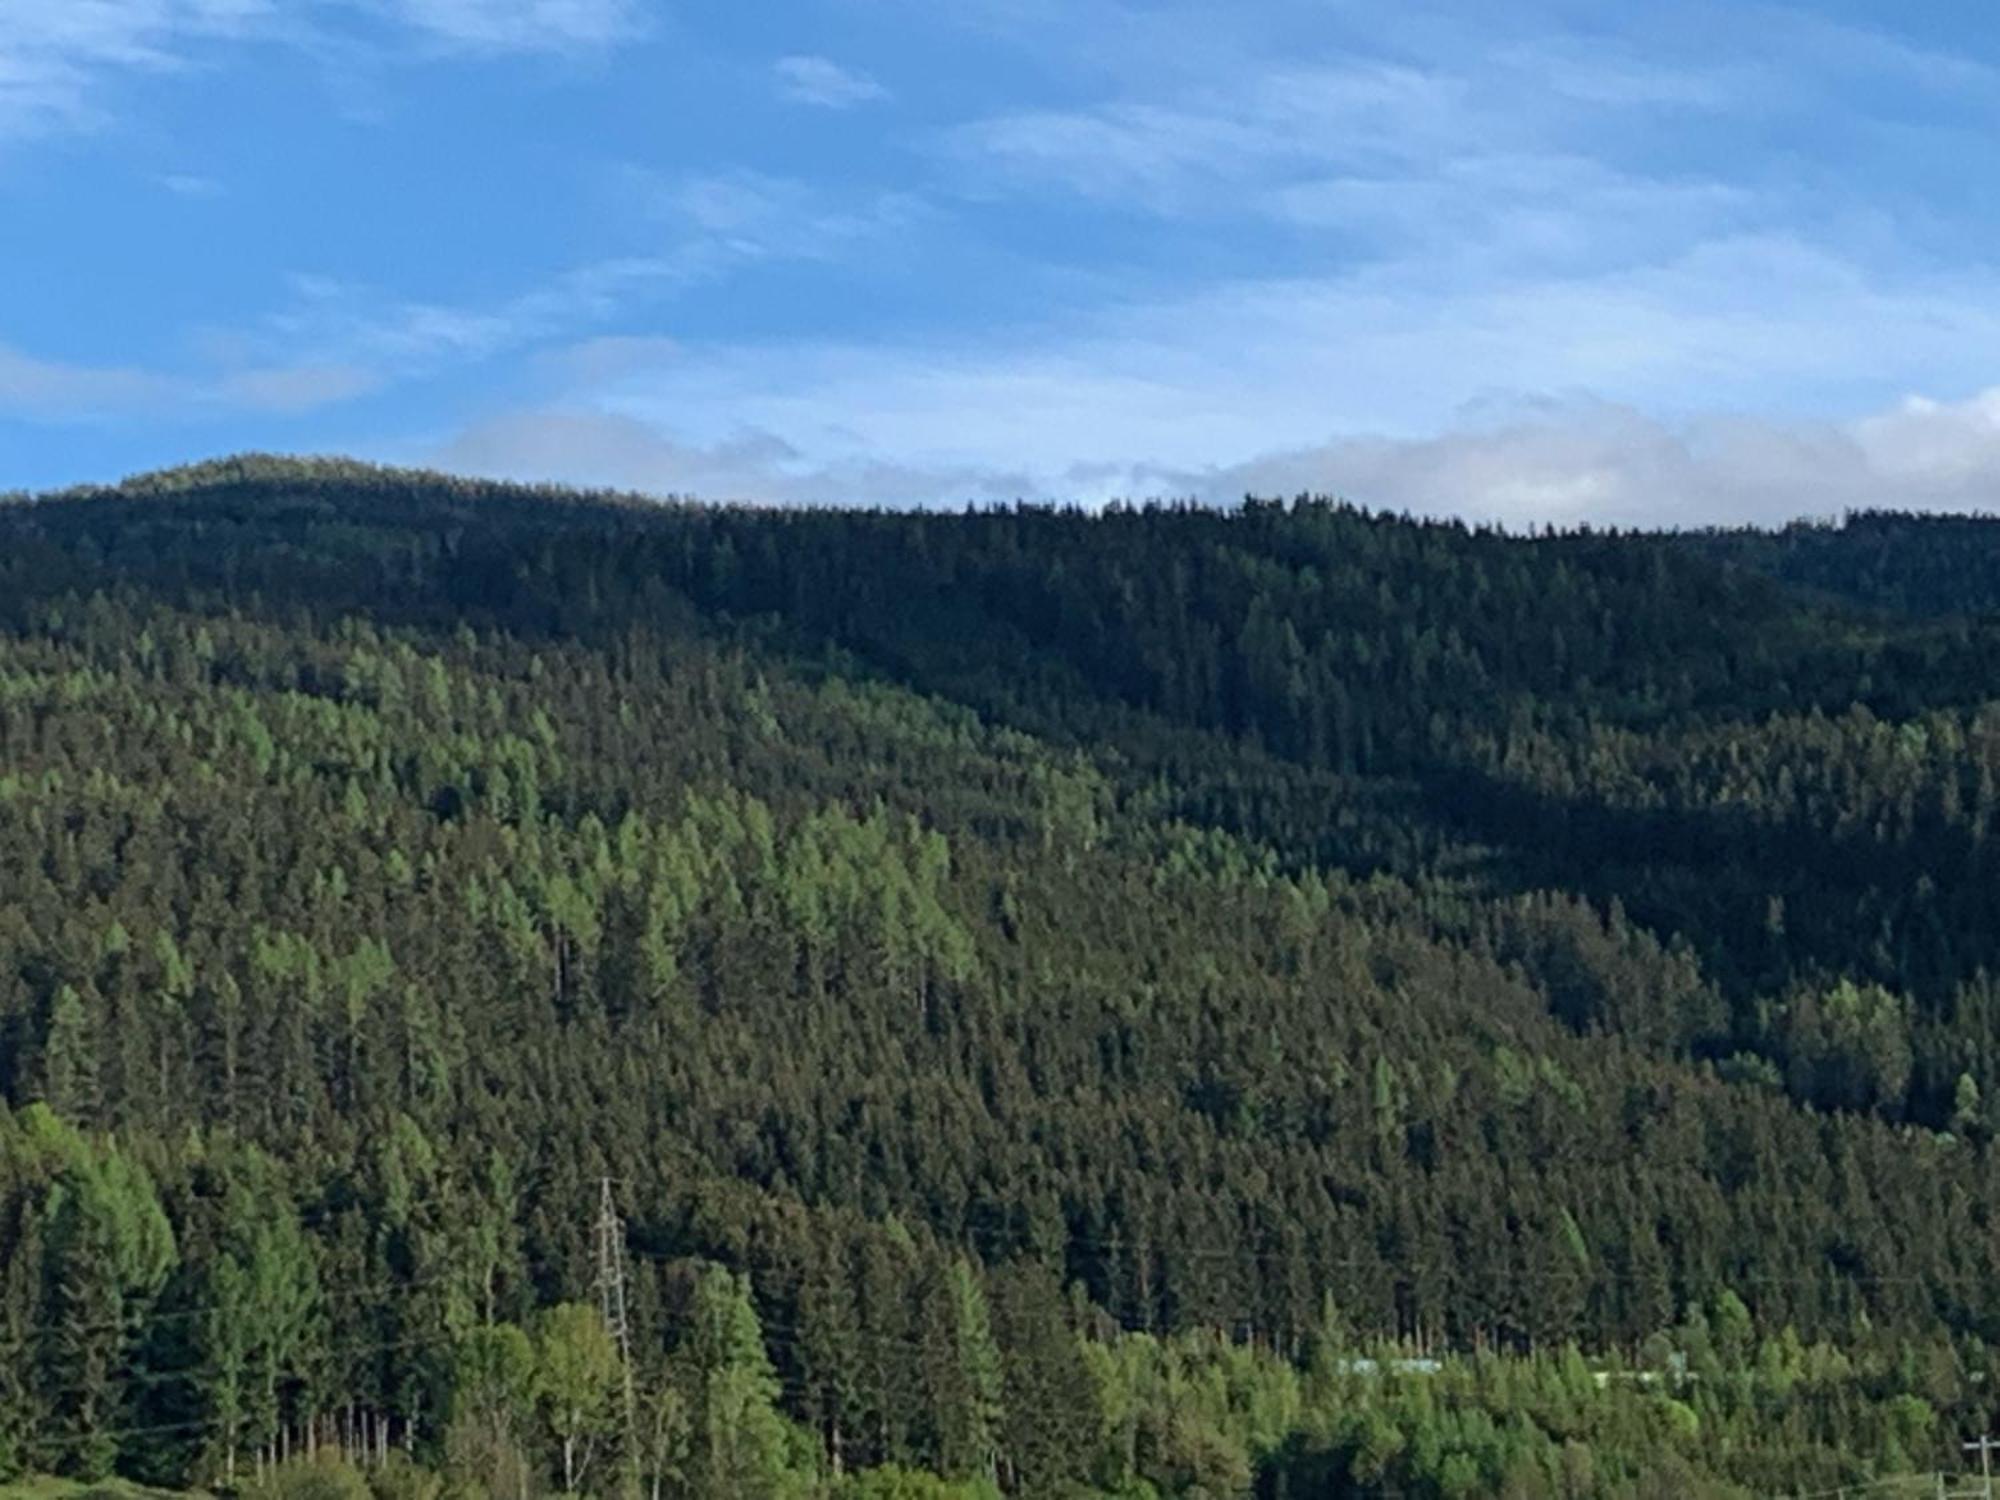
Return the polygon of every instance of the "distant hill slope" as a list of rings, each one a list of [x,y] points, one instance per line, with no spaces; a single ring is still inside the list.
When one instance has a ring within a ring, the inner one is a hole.
[[[226,1292],[315,1308],[268,1361],[265,1424],[349,1407],[409,1419],[442,1401],[459,1329],[592,1291],[592,1220],[607,1176],[631,1220],[639,1323],[673,1328],[696,1256],[752,1270],[792,1413],[860,1462],[941,1462],[949,1413],[912,1416],[957,1256],[991,1268],[999,1337],[1021,1381],[1041,1330],[1091,1314],[1126,1329],[1211,1329],[1299,1349],[1333,1297],[1357,1330],[1453,1346],[1629,1348],[1738,1293],[1764,1330],[1945,1349],[2000,1328],[1993,1103],[2000,1095],[2000,878],[1991,831],[2000,747],[1988,605],[1990,524],[1877,518],[1814,534],[1523,539],[1321,505],[948,515],[664,507],[323,462],[241,459],[0,508],[0,1343],[23,1353],[0,1379],[0,1431],[42,1467],[106,1439],[132,1472],[174,1478],[215,1453],[220,1394],[232,1333],[207,1315]],[[1928,579],[1950,579],[1955,608],[1923,606]]]
[[[1854,513],[1837,524],[1800,523],[1774,531],[1715,531],[1678,538],[1677,543],[1708,557],[1760,572],[1795,586],[1862,605],[1928,616],[2000,613],[2000,517],[1924,515],[1884,511]]]

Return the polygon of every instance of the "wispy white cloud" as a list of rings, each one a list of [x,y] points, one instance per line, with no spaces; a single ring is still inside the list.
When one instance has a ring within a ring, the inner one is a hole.
[[[949,131],[943,148],[978,191],[1043,192],[1056,189],[1163,213],[1217,217],[1284,209],[1295,187],[1340,179],[1448,187],[1450,177],[1476,173],[1484,161],[1590,161],[1586,120],[1604,135],[1611,115],[1670,109],[1716,111],[1758,95],[1757,70],[1683,68],[1548,46],[1520,45],[1481,57],[1476,67],[1455,59],[1392,63],[1356,56],[1309,62],[1259,60],[1173,93],[1129,92],[1087,107],[1002,113],[974,120]]]
[[[1013,197],[1045,214],[1068,197],[1175,220],[1175,233],[1200,232],[1202,250],[1242,256],[1246,237],[1277,227],[1262,253],[1268,264],[1310,267],[1394,259],[1406,282],[1464,286],[1671,263],[1698,246],[1759,234],[1794,235],[1858,251],[1866,238],[1885,261],[1903,253],[1892,219],[1859,214],[1803,159],[1778,166],[1763,150],[1735,151],[1720,142],[1837,112],[1849,129],[1883,106],[1857,74],[1870,34],[1771,11],[1742,45],[1654,47],[1561,27],[1488,30],[1482,18],[1457,15],[1440,27],[1401,17],[1379,28],[1384,52],[1222,48],[1208,76],[1161,86],[1143,74],[1123,74],[1105,98],[1078,106],[1000,112],[953,127],[939,142],[952,190],[973,198]],[[2000,103],[2000,77],[1880,38],[1900,81]],[[1129,25],[1186,53],[1197,49],[1185,7],[1119,11]],[[1660,147],[1689,136],[1707,139],[1707,148]],[[1740,24],[1718,11],[1715,26]]]
[[[0,142],[100,125],[108,117],[102,97],[107,80],[120,73],[179,70],[208,59],[220,43],[261,41],[325,52],[334,45],[318,20],[342,13],[371,16],[454,49],[477,52],[573,52],[607,47],[644,34],[647,17],[644,0],[329,0],[282,6],[275,0],[6,0],[0,15]]]
[[[653,254],[598,260],[565,270],[518,295],[489,305],[463,305],[403,298],[337,278],[307,274],[293,276],[288,305],[248,326],[209,330],[203,344],[213,359],[270,363],[302,358],[319,369],[369,370],[380,381],[410,380],[555,343],[567,344],[548,363],[571,378],[598,380],[651,363],[677,345],[654,334],[628,332],[630,320],[753,263],[827,259],[852,254],[905,229],[924,213],[918,200],[887,194],[852,207],[831,202],[817,189],[793,180],[743,172],[665,176],[628,168],[621,178],[630,195],[648,201],[653,217],[672,228],[671,242]]]
[[[617,380],[633,373],[662,367],[680,354],[683,345],[669,337],[654,335],[609,334],[592,337],[542,354],[538,364],[568,385],[596,386]]]
[[[1564,100],[1599,108],[1692,110],[1703,112],[1734,111],[1768,97],[1781,80],[1767,64],[1747,55],[1722,62],[1673,62],[1643,55],[1600,38],[1587,41],[1575,35],[1557,35],[1510,43],[1492,50],[1485,62],[1503,76],[1530,82]]]
[[[547,481],[714,501],[805,505],[832,504],[901,506],[1009,500],[1037,494],[1033,477],[971,466],[927,465],[861,458],[816,462],[772,434],[748,430],[706,444],[685,441],[635,419],[599,411],[551,408],[510,413],[481,422],[442,442],[421,445],[406,456],[425,464],[468,474]]]
[[[291,298],[283,308],[247,325],[205,330],[199,348],[209,362],[233,367],[282,368],[292,364],[328,374],[326,390],[337,391],[344,382],[356,393],[383,384],[422,378],[456,366],[475,364],[598,324],[636,299],[692,284],[704,270],[698,254],[603,261],[575,268],[511,299],[488,306],[466,306],[399,298],[337,278],[304,274],[291,277]]]
[[[887,98],[887,92],[879,82],[864,72],[845,67],[821,56],[797,55],[782,58],[773,66],[781,96],[792,102],[833,109],[844,109]]]
[[[378,373],[356,365],[327,364],[302,364],[255,367],[233,371],[200,387],[206,403],[281,414],[295,414],[345,402],[377,389],[382,382]]]
[[[901,235],[929,216],[924,200],[912,194],[891,191],[848,198],[801,180],[741,169],[668,175],[632,168],[625,174],[637,197],[662,221],[695,239],[711,258],[821,260],[849,253],[868,243]]]
[[[178,197],[196,199],[221,197],[225,191],[221,183],[213,178],[197,174],[183,173],[168,173],[157,176],[154,180],[162,188]]]
[[[1460,82],[1442,74],[1369,61],[1318,66],[1274,68],[1220,84],[1193,100],[1117,99],[1086,109],[1015,112],[968,122],[948,133],[944,147],[979,190],[1056,188],[1163,212],[1221,214],[1239,212],[1242,198],[1297,174],[1323,172],[1336,164],[1363,169],[1425,157],[1465,140],[1469,111]],[[1496,144],[1504,138],[1489,127],[1482,138]]]
[[[0,140],[97,125],[102,117],[94,86],[106,71],[171,69],[185,65],[188,47],[245,34],[275,15],[268,0],[10,0],[0,21]]]
[[[289,276],[286,303],[259,319],[199,331],[194,369],[156,371],[53,364],[0,349],[0,413],[68,419],[141,411],[170,416],[219,409],[295,413],[338,404],[382,389],[509,356],[534,353],[545,375],[565,384],[597,385],[662,366],[681,345],[663,336],[622,331],[634,317],[751,263],[836,258],[901,230],[922,213],[921,204],[892,195],[843,208],[802,182],[742,173],[667,178],[632,172],[627,180],[652,197],[655,215],[675,229],[671,244],[652,255],[604,258],[565,270],[510,298],[487,304],[460,304],[404,298],[341,278],[305,272]],[[171,191],[207,192],[204,180],[163,182]]]
[[[1265,216],[1293,227],[1333,235],[1353,260],[1392,256],[1406,267],[1421,265],[1441,280],[1571,269],[1587,273],[1609,266],[1661,261],[1770,222],[1775,197],[1707,178],[1638,177],[1580,155],[1549,151],[1471,154],[1417,175],[1348,173],[1292,180],[1262,195],[1255,208]]]
[[[166,377],[131,367],[90,365],[42,359],[0,344],[0,412],[41,418],[74,419],[108,416],[169,401],[177,395],[175,385]]]
[[[374,387],[375,377],[359,368],[311,364],[240,364],[218,371],[183,373],[125,365],[97,365],[44,359],[0,344],[0,416],[61,423],[150,417],[175,418],[230,412],[300,413],[349,399]]]
[[[561,421],[536,415],[532,473],[607,480],[581,433],[621,433],[619,484],[788,499],[952,500],[1023,496],[1091,500],[1162,493],[1225,499],[1248,490],[1337,492],[1377,504],[1529,521],[1592,517],[1661,523],[1822,510],[1904,494],[1917,503],[1970,506],[2000,475],[1999,398],[1960,406],[1890,405],[1895,390],[1982,390],[2000,329],[2000,280],[1990,275],[1881,278],[1856,263],[1783,237],[1743,236],[1695,245],[1669,264],[1437,287],[1393,264],[1337,276],[1248,281],[1099,312],[1081,326],[949,343],[618,346],[615,359],[567,365]],[[1772,388],[1791,392],[1799,410],[1875,412],[1850,421],[1717,416],[1759,410]],[[716,458],[744,430],[783,444],[784,460],[730,469]],[[505,471],[504,422],[454,454]],[[1558,392],[1553,403],[1523,403],[1520,392]]]
[[[498,51],[576,50],[602,48],[642,34],[646,19],[639,0],[385,0],[384,8],[403,24],[463,48]]]
[[[2000,279],[1988,273],[1926,278],[1877,276],[1855,263],[1782,237],[1744,236],[1694,246],[1672,262],[1599,272],[1439,284],[1393,261],[1344,275],[1242,281],[1069,317],[1059,325],[949,341],[688,345],[657,370],[628,370],[611,386],[576,396],[646,420],[671,420],[709,437],[746,423],[818,452],[828,431],[855,434],[860,452],[1062,474],[1073,461],[1186,469],[1308,443],[1334,432],[1434,432],[1469,399],[1485,393],[1579,393],[1668,415],[1699,410],[1770,410],[1769,392],[1782,389],[1799,410],[1861,410],[1899,391],[1980,389],[1991,380],[1991,349],[2000,346]]]

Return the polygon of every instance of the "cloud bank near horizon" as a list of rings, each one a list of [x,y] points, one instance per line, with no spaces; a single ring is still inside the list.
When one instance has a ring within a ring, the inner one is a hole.
[[[1771,526],[1874,508],[2000,513],[2000,387],[1956,403],[1911,398],[1853,423],[1777,422],[1707,416],[1674,427],[1628,408],[1594,404],[1548,404],[1502,417],[1489,414],[1428,438],[1348,436],[1210,467],[1082,465],[1057,473],[861,459],[822,464],[773,434],[750,432],[709,444],[677,440],[632,417],[593,411],[549,409],[509,414],[471,428],[413,457],[442,468],[490,477],[556,480],[667,497],[798,505],[912,506],[1047,501],[1100,505],[1116,500],[1189,500],[1227,506],[1247,497],[1334,496],[1376,509],[1508,526],[1693,527],[1744,524]]]

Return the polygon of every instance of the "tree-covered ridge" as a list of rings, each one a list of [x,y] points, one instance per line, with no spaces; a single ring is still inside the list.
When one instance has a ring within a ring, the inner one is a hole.
[[[1880,609],[1921,615],[1988,614],[2000,608],[2000,528],[1994,515],[1928,515],[1882,510],[1850,514],[1838,522],[1800,522],[1775,530],[1721,530],[1694,534],[1679,541],[1713,558],[1770,575],[1820,595]]]
[[[1898,615],[1770,578],[1701,538],[1509,537],[1319,505],[912,516],[656,506],[323,463],[241,460],[0,508],[0,1338],[0,1459],[8,1465],[247,1485],[272,1444],[408,1442],[417,1461],[516,1495],[524,1483],[615,1489],[634,1462],[667,1493],[924,1492],[914,1471],[1031,1494],[1151,1485],[1167,1493],[1740,1493],[1937,1463],[1982,1416],[1997,1321],[1989,829],[1998,737],[1983,675],[1993,629],[1969,614]],[[631,1260],[633,1419],[595,1302],[594,1214],[611,1180]]]

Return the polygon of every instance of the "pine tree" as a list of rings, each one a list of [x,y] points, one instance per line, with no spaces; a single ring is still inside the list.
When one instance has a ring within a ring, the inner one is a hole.
[[[97,1104],[97,1056],[91,1021],[81,994],[67,983],[57,991],[50,1005],[43,1043],[42,1098],[59,1117],[72,1122],[89,1123],[95,1119]]]
[[[717,1266],[703,1270],[695,1288],[689,1328],[679,1359],[691,1394],[694,1493],[722,1500],[765,1500],[784,1491],[793,1449],[787,1425],[777,1409],[778,1383],[766,1351],[747,1279]]]
[[[1004,1367],[992,1329],[984,1288],[977,1272],[963,1257],[953,1260],[945,1273],[948,1324],[952,1342],[953,1367],[948,1399],[941,1412],[940,1469],[947,1475],[997,1480],[999,1440],[1005,1416]]]

